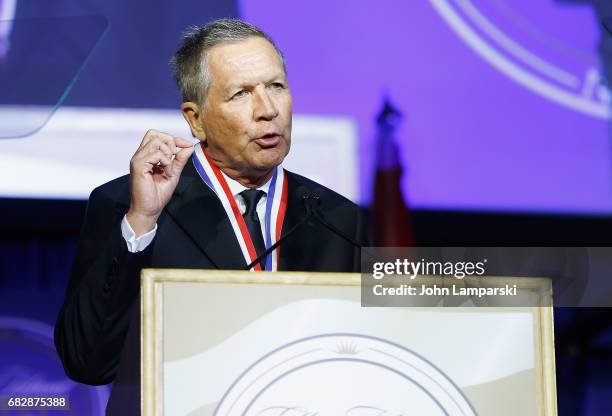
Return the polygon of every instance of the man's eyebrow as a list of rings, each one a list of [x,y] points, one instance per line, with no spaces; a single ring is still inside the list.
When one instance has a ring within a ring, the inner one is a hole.
[[[266,83],[270,83],[278,81],[286,82],[286,76],[282,74],[279,74],[279,75],[272,77],[269,78],[266,82]]]
[[[229,91],[237,89],[243,89],[251,86],[253,85],[249,82],[236,82],[238,83],[233,83],[229,84],[226,88],[227,91]]]
[[[234,90],[238,90],[248,88],[253,86],[253,82],[244,81],[246,82],[239,82],[232,84],[226,85],[225,91],[229,93]],[[282,74],[277,75],[272,77],[267,78],[266,80],[262,82],[265,86],[272,83],[278,81],[286,82],[286,76]]]

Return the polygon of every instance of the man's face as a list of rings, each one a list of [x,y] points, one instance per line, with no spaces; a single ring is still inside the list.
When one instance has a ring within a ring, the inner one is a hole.
[[[207,141],[207,151],[211,157],[221,168],[225,167],[241,176],[252,177],[262,176],[281,163],[290,149],[292,117],[292,101],[281,59],[274,48],[266,39],[253,37],[244,41],[217,45],[208,52],[208,66],[211,83],[199,120],[204,136],[199,138]]]

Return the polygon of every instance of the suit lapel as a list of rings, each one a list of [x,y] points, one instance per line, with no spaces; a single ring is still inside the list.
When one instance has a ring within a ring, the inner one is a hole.
[[[302,225],[280,246],[280,257],[279,270],[301,270],[308,257],[304,255],[308,245],[316,240],[315,235],[316,231],[310,221]],[[282,237],[306,216],[306,209],[302,201],[296,191],[300,184],[294,174],[285,170],[288,190],[287,206],[281,234]]]
[[[246,264],[233,230],[221,203],[215,193],[202,181],[190,159],[184,169],[174,194],[172,198],[165,208],[166,212],[172,219],[189,237],[218,269],[244,269]]]
[[[281,236],[284,236],[299,220],[305,216],[306,212],[302,203],[296,196],[296,189],[298,185],[295,180],[292,174],[285,169],[285,175],[287,182],[287,205],[285,215],[281,232]]]

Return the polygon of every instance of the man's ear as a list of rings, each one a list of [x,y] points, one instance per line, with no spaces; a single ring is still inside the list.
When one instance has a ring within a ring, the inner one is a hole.
[[[202,116],[200,107],[196,103],[192,102],[183,102],[181,106],[181,110],[184,117],[191,129],[193,136],[200,140],[205,142],[206,136],[202,124]]]

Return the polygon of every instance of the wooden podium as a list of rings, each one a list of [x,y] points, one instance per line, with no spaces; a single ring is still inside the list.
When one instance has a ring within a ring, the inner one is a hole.
[[[501,416],[556,415],[556,402],[552,310],[551,306],[507,307],[361,307],[361,278],[358,274],[291,273],[256,273],[252,272],[148,269],[142,272],[142,415],[248,415],[271,416],[342,415],[354,416],[383,415],[490,415]],[[549,292],[551,281],[544,279],[508,278],[521,289],[537,287]]]

